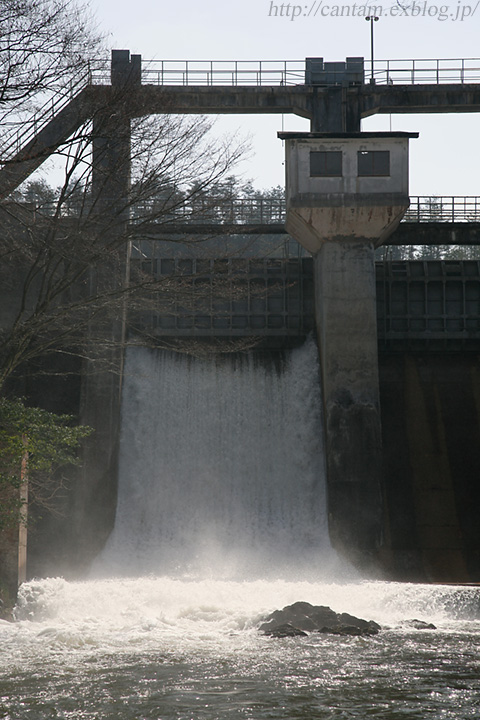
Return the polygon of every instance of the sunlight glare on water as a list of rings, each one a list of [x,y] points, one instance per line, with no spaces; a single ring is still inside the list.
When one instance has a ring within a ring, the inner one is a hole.
[[[21,720],[28,718],[182,719],[265,718],[335,718],[364,717],[373,712],[383,720],[426,717],[459,719],[479,717],[480,594],[477,588],[358,582],[341,584],[319,582],[198,580],[167,577],[148,577],[137,579],[114,579],[72,583],[59,579],[32,581],[21,587],[15,623],[0,623],[0,640],[2,649],[0,717]],[[255,629],[265,613],[300,599],[381,621],[384,629],[374,638],[338,638],[320,634],[281,640],[264,637]],[[403,622],[414,617],[436,623],[438,630],[416,631]]]
[[[322,448],[321,407],[315,346],[312,342],[288,355],[281,369],[268,360],[234,359],[206,363],[143,349],[128,353],[124,394],[119,493],[115,530],[86,582],[68,582],[61,578],[31,580],[20,588],[14,623],[0,621],[0,719],[5,720],[339,720],[373,717],[383,720],[466,720],[480,717],[480,589],[473,587],[437,586],[361,581],[350,567],[337,558],[328,541]],[[264,636],[256,628],[269,612],[300,600],[326,606],[381,623],[382,631],[374,637],[339,637],[312,632],[308,637],[277,639]],[[414,630],[407,621],[416,618],[437,625],[437,630]]]

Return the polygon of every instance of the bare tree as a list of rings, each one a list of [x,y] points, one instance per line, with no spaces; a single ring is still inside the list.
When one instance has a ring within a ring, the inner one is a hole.
[[[210,123],[205,118],[165,115],[132,121],[131,156],[118,155],[115,166],[104,161],[102,146],[98,147],[97,137],[102,135],[102,117],[85,126],[57,152],[64,162],[64,181],[54,194],[43,184],[30,181],[22,192],[0,205],[0,248],[2,304],[6,309],[0,321],[0,389],[8,377],[22,365],[48,353],[69,352],[107,357],[106,348],[123,340],[118,333],[105,332],[105,328],[125,321],[125,302],[131,309],[161,302],[167,306],[174,293],[177,298],[182,278],[156,277],[139,263],[129,266],[129,252],[133,243],[153,226],[157,229],[172,222],[172,218],[192,219],[204,210],[198,208],[195,199],[221,184],[245,151],[245,144],[237,138],[218,139],[212,136]],[[127,190],[118,179],[131,174],[131,181]],[[87,327],[89,331],[88,348],[84,340]],[[107,118],[109,133],[111,120]]]
[[[40,95],[52,89],[57,93],[68,87],[71,82],[88,70],[90,59],[101,51],[102,41],[88,6],[75,0],[0,0],[0,106],[4,121],[8,115],[10,119],[22,109],[31,111]]]

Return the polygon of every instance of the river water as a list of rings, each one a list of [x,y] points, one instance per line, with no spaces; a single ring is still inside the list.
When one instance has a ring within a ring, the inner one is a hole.
[[[0,718],[11,720],[61,718],[100,720],[170,720],[382,718],[386,720],[480,718],[480,589],[473,587],[415,585],[361,580],[330,548],[326,526],[319,395],[314,345],[308,344],[287,357],[282,367],[249,359],[206,363],[139,350],[129,355],[123,410],[121,473],[116,526],[108,544],[85,582],[68,582],[61,578],[33,580],[21,586],[13,623],[0,622]],[[383,631],[371,638],[341,637],[318,634],[281,640],[262,636],[256,628],[264,614],[301,599],[379,622]],[[436,624],[436,630],[415,630],[408,623],[413,617]]]

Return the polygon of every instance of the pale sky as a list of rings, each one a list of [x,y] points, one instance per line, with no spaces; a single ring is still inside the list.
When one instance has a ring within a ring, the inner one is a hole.
[[[147,60],[302,60],[306,57],[322,57],[328,61],[342,61],[348,56],[362,56],[370,60],[370,25],[362,16],[361,3],[344,0],[343,17],[334,17],[341,12],[341,0],[303,0],[303,4],[274,2],[270,0],[135,0],[91,0],[99,26],[107,33],[110,48],[127,49]],[[410,195],[480,195],[480,182],[477,169],[480,158],[480,116],[472,114],[378,116],[364,122],[363,129],[420,131],[420,139],[411,141]],[[383,0],[380,20],[374,24],[374,59],[479,58],[480,0],[449,0],[443,4],[413,0]],[[243,116],[219,117],[215,132],[238,129],[252,138],[253,157],[239,169],[244,177],[252,179],[257,187],[262,188],[284,183],[283,148],[276,135],[278,130],[309,130],[308,122],[294,116]],[[480,83],[480,58],[477,64]]]

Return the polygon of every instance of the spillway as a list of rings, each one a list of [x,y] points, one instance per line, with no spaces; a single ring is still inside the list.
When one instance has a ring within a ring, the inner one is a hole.
[[[233,578],[328,574],[336,560],[328,540],[320,392],[316,345],[313,340],[279,358],[250,355],[218,356],[205,360],[141,347],[128,351],[123,396],[118,507],[114,532],[93,570],[94,576],[187,573]]]

